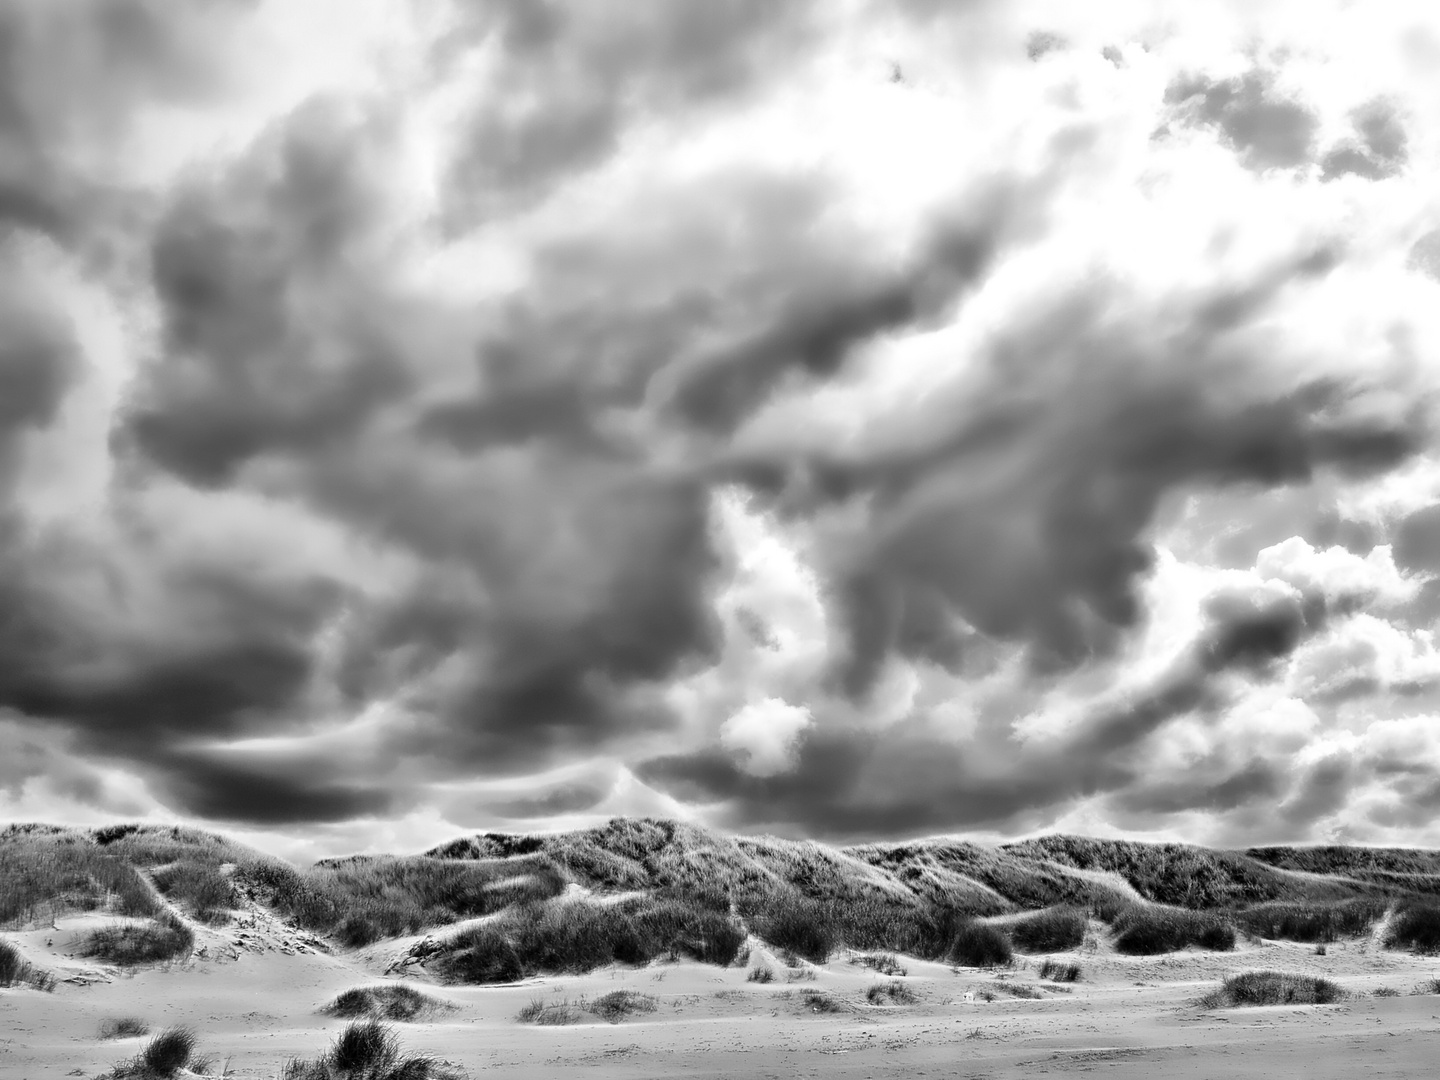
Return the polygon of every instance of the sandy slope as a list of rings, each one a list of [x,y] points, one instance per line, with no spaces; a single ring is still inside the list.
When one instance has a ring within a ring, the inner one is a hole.
[[[748,984],[744,968],[719,969],[686,963],[532,980],[508,987],[425,987],[458,1008],[435,1022],[403,1026],[406,1047],[461,1064],[474,1076],[493,1074],[532,1080],[571,1077],[867,1077],[876,1076],[987,1077],[1095,1072],[1122,1078],[1428,1077],[1440,1064],[1440,996],[1409,994],[1419,979],[1440,975],[1440,962],[1387,952],[1364,940],[1330,947],[1327,957],[1288,942],[1245,945],[1232,954],[1187,953],[1158,958],[1124,958],[1097,944],[1070,955],[1084,966],[1086,980],[1065,989],[1043,984],[1041,1000],[965,998],[1007,982],[1039,986],[1034,959],[1012,972],[952,971],[944,966],[906,959],[908,983],[921,998],[915,1006],[882,1007],[866,1005],[863,991],[880,976],[837,957],[810,981],[788,982],[782,965],[773,984]],[[137,1049],[144,1040],[98,1041],[98,1024],[108,1016],[139,1016],[157,1027],[184,1023],[201,1033],[202,1050],[227,1058],[236,1077],[275,1077],[287,1057],[315,1055],[342,1025],[315,1010],[340,990],[378,979],[394,950],[334,955],[260,912],[233,927],[199,931],[204,957],[127,974],[66,954],[95,917],[61,918],[60,931],[44,928],[8,935],[33,959],[66,979],[52,995],[24,989],[0,991],[0,1078],[19,1080],[96,1074]],[[1193,1001],[1226,973],[1260,967],[1326,974],[1358,994],[1344,1005],[1202,1012]],[[618,987],[654,994],[659,1011],[620,1023],[537,1028],[516,1024],[514,1016],[528,1001],[593,998]],[[842,1004],[839,1013],[815,1013],[801,1001],[804,989],[822,989]],[[1370,997],[1382,985],[1400,990],[1399,998]]]

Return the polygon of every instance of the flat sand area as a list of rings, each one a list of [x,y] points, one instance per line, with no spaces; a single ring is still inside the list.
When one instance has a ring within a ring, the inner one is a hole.
[[[1058,957],[1082,965],[1082,981],[1063,986],[1039,980],[1037,957],[995,972],[901,959],[915,1004],[873,1005],[865,997],[871,984],[892,982],[838,954],[822,967],[791,970],[758,948],[753,962],[769,957],[776,979],[767,985],[747,981],[746,967],[718,968],[683,962],[534,979],[499,987],[435,986],[421,973],[402,980],[456,1006],[434,1021],[397,1026],[405,1048],[462,1066],[470,1075],[525,1078],[750,1077],[985,1077],[1091,1074],[1120,1078],[1282,1078],[1432,1077],[1440,1074],[1440,996],[1415,989],[1440,973],[1440,960],[1384,951],[1373,938],[1331,945],[1322,957],[1311,946],[1285,942],[1243,943],[1232,953],[1189,952],[1149,958],[1120,957],[1102,943]],[[107,1017],[139,1017],[154,1029],[187,1024],[199,1034],[200,1048],[237,1077],[276,1078],[287,1058],[317,1056],[345,1024],[317,1011],[341,990],[376,983],[408,942],[391,942],[356,953],[328,953],[266,917],[199,935],[197,955],[181,963],[128,973],[71,955],[81,933],[105,919],[77,915],[48,927],[5,935],[61,980],[53,994],[24,988],[0,991],[0,1077],[10,1080],[99,1075],[143,1046],[144,1038],[100,1040],[100,1023]],[[1351,993],[1341,1004],[1205,1010],[1196,1001],[1226,974],[1262,968],[1325,975]],[[589,1001],[618,988],[655,996],[656,1010],[611,1025],[585,1013],[586,1022],[561,1027],[521,1024],[516,1014],[531,1001]],[[823,993],[833,1012],[809,1002],[811,990]],[[1015,997],[1007,985],[1040,997]]]

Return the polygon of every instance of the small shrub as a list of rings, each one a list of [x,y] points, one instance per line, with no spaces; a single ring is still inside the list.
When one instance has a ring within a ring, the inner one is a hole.
[[[1218,990],[1214,991],[1201,1000],[1202,1006],[1210,1008],[1224,1007],[1302,1004],[1329,1004],[1343,999],[1345,994],[1342,988],[1329,980],[1319,977],[1270,971],[1254,971],[1227,977]]]
[[[1399,911],[1392,919],[1387,930],[1385,941],[1386,946],[1392,948],[1406,948],[1417,954],[1432,954],[1440,952],[1440,906],[1426,903],[1409,906]]]
[[[141,1052],[139,1060],[145,1068],[162,1077],[170,1077],[188,1064],[193,1056],[197,1040],[194,1032],[188,1028],[178,1027],[165,1030],[150,1041]]]
[[[108,1018],[102,1021],[100,1028],[100,1039],[105,1040],[143,1036],[149,1032],[149,1025],[141,1019],[134,1017],[123,1017],[121,1018]]]
[[[1041,965],[1039,972],[1039,978],[1057,982],[1076,982],[1080,980],[1082,969],[1078,963],[1063,963],[1047,959]]]
[[[1327,947],[1324,943],[1316,945],[1313,953],[1318,956],[1327,956]]]
[[[1131,955],[1150,955],[1178,951],[1193,945],[1212,951],[1228,951],[1234,948],[1237,934],[1234,925],[1222,916],[1209,912],[1154,906],[1137,906],[1130,909],[1113,924],[1117,934],[1115,945],[1117,951]]]
[[[871,969],[882,975],[889,976],[905,976],[907,971],[898,961],[894,955],[886,954],[871,955],[867,954],[852,958],[851,963]]]
[[[47,992],[53,991],[57,982],[54,976],[29,964],[12,944],[6,941],[0,940],[0,986],[7,987],[22,985]]]
[[[981,967],[992,967],[1010,963],[1014,957],[1008,937],[995,927],[977,922],[970,922],[960,928],[950,945],[947,958],[951,963],[962,966]]]
[[[403,1022],[409,1022],[453,1007],[410,986],[402,984],[385,984],[376,986],[353,988],[342,993],[320,1011],[345,1019],[367,1018]]]
[[[1375,989],[1371,994],[1377,998],[1383,998],[1396,997],[1400,996],[1400,991],[1392,987],[1384,986]]]
[[[783,897],[778,899],[761,915],[751,921],[758,936],[774,948],[780,949],[817,964],[825,963],[838,944],[831,914],[826,904],[801,897]]]
[[[801,991],[801,999],[804,1006],[813,1012],[822,1013],[838,1012],[842,1010],[841,1004],[827,994],[818,990],[807,988]]]
[[[616,990],[602,996],[589,1005],[588,1011],[613,1024],[634,1013],[651,1013],[657,1010],[657,1002],[654,996],[626,990]]]
[[[1412,992],[1415,994],[1440,994],[1440,978],[1433,978],[1423,981],[1417,985]]]
[[[582,1012],[567,1001],[550,1002],[537,998],[530,1001],[517,1015],[517,1020],[524,1023],[546,1026],[558,1026],[579,1023],[584,1019]]]
[[[912,989],[902,982],[894,981],[886,983],[877,983],[870,986],[866,992],[866,1001],[873,1005],[898,1005],[913,1004],[918,1001],[918,997]]]
[[[194,943],[193,931],[173,917],[163,917],[141,924],[126,924],[102,927],[91,932],[81,946],[81,953],[110,963],[129,966],[164,961],[189,955]]]
[[[761,963],[750,970],[747,976],[747,981],[757,983],[769,983],[773,981],[775,976],[775,972],[771,966],[765,963]]]
[[[1079,908],[1059,907],[1041,911],[1011,923],[1008,928],[1013,946],[1020,951],[1030,953],[1045,953],[1065,951],[1078,948],[1083,942],[1087,925],[1087,913]]]

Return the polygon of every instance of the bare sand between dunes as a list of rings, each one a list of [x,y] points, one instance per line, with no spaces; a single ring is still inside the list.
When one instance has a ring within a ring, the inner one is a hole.
[[[1119,957],[1102,947],[1058,955],[1083,966],[1083,980],[1070,986],[1042,982],[1035,957],[1007,970],[960,969],[904,958],[905,984],[919,997],[915,1005],[870,1005],[865,990],[889,979],[849,962],[843,953],[796,982],[777,960],[772,984],[751,983],[744,967],[719,968],[684,962],[533,979],[502,987],[440,987],[419,976],[402,980],[457,1006],[429,1022],[398,1025],[405,1048],[452,1062],[476,1077],[557,1078],[727,1077],[993,1077],[1093,1073],[1122,1078],[1434,1077],[1440,1057],[1440,996],[1411,992],[1423,981],[1440,975],[1440,960],[1384,951],[1371,939],[1334,944],[1320,957],[1311,946],[1283,942],[1243,943],[1232,953],[1188,952],[1148,958]],[[345,1024],[316,1011],[342,990],[379,981],[396,948],[379,946],[356,953],[329,953],[264,917],[198,934],[197,955],[181,963],[127,972],[75,957],[73,944],[104,917],[75,915],[49,927],[8,934],[29,959],[62,979],[54,994],[27,989],[0,990],[0,1077],[10,1080],[99,1075],[143,1046],[144,1038],[101,1041],[98,1030],[106,1017],[134,1016],[160,1028],[188,1024],[200,1035],[200,1047],[235,1077],[273,1079],[290,1056],[314,1057]],[[1224,975],[1260,967],[1325,976],[1353,994],[1337,1005],[1203,1010],[1195,1002]],[[585,1023],[547,1028],[520,1024],[515,1015],[532,1000],[592,1000],[616,988],[655,995],[658,1009],[611,1025],[588,1015]],[[805,1001],[805,991],[821,991],[839,1008],[819,1012]],[[1004,985],[1030,987],[1041,995],[1033,1001],[1003,992]],[[1399,996],[1373,996],[1387,986]]]

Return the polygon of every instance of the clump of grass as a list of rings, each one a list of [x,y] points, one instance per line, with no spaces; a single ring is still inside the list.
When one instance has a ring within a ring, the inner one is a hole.
[[[409,1022],[454,1008],[447,1003],[423,993],[408,985],[392,983],[373,986],[357,987],[343,992],[321,1010],[330,1015],[347,1019],[366,1018],[403,1022]]]
[[[1406,948],[1417,954],[1431,954],[1440,953],[1440,906],[1433,903],[1418,903],[1407,906],[1396,913],[1388,926],[1385,939],[1386,946],[1392,948]]]
[[[177,1027],[168,1029],[155,1036],[142,1050],[139,1059],[148,1070],[163,1077],[171,1076],[191,1062],[197,1042],[196,1034],[189,1028]]]
[[[801,1003],[812,1012],[822,1013],[839,1012],[843,1007],[838,1001],[825,992],[810,988],[806,988],[801,991]]]
[[[868,968],[886,976],[905,976],[907,971],[892,954],[864,954],[852,958],[850,963]]]
[[[786,976],[787,982],[808,981],[814,981],[817,977],[817,973],[815,968],[807,965],[801,965],[788,970]]]
[[[55,989],[56,981],[53,975],[28,963],[14,946],[9,942],[0,940],[0,987],[27,986],[49,993]]]
[[[1377,998],[1383,998],[1396,997],[1400,996],[1400,991],[1396,988],[1385,986],[1376,988],[1371,995]]]
[[[195,918],[208,924],[217,925],[230,921],[229,910],[235,906],[237,899],[234,887],[217,866],[186,859],[155,869],[151,876],[160,892],[169,898],[183,904]]]
[[[834,918],[827,904],[797,896],[783,896],[767,910],[751,920],[755,933],[771,946],[815,963],[823,964],[838,945]]]
[[[1235,919],[1246,932],[1265,938],[1324,943],[1333,942],[1344,936],[1365,934],[1384,913],[1385,901],[1372,898],[1354,898],[1332,903],[1278,902],[1255,905],[1235,913]]]
[[[747,976],[747,981],[764,984],[772,982],[775,977],[774,969],[768,964],[762,962],[750,970]]]
[[[142,924],[122,924],[98,928],[88,935],[81,946],[81,954],[111,963],[127,966],[166,961],[179,957],[188,956],[194,945],[193,931],[172,916],[165,915]]]
[[[654,996],[627,990],[616,990],[602,996],[589,1005],[588,1011],[613,1024],[618,1023],[629,1015],[636,1013],[653,1013],[657,1007],[657,1000]]]
[[[1440,994],[1440,978],[1431,978],[1418,983],[1412,992],[1413,994]]]
[[[107,1018],[101,1022],[99,1037],[103,1040],[137,1037],[145,1035],[149,1032],[149,1026],[144,1020],[134,1017],[121,1017],[119,1018]]]
[[[918,1001],[918,997],[910,987],[898,980],[885,983],[876,983],[867,988],[866,1001],[873,1005],[900,1005],[913,1004]]]
[[[1009,939],[1002,931],[990,925],[972,921],[962,926],[957,932],[950,945],[947,958],[953,965],[977,967],[993,967],[1010,963],[1014,957]]]
[[[994,989],[999,992],[1017,998],[1031,1000],[1041,999],[1042,995],[1038,989],[1023,983],[998,982],[994,984]]]
[[[1041,964],[1039,971],[1039,978],[1057,982],[1076,982],[1080,980],[1082,972],[1081,966],[1077,963],[1064,963],[1048,959]]]
[[[1065,951],[1077,948],[1083,943],[1087,925],[1087,912],[1077,907],[1057,907],[1041,911],[1011,923],[1008,928],[1013,946],[1020,951],[1028,953],[1045,953]]]
[[[581,1010],[567,1001],[552,1002],[539,998],[534,998],[516,1015],[519,1022],[544,1026],[558,1026],[579,1023],[585,1019]]]
[[[1117,951],[1131,955],[1150,955],[1178,951],[1193,945],[1212,951],[1228,951],[1234,948],[1237,934],[1234,925],[1222,916],[1210,912],[1155,906],[1133,906],[1113,923],[1116,934],[1115,947]]]
[[[391,1029],[376,1020],[350,1023],[321,1058],[306,1061],[293,1058],[282,1070],[282,1080],[419,1080],[449,1080],[463,1075],[427,1056],[403,1056],[397,1039]]]
[[[1226,978],[1218,989],[1202,998],[1200,1004],[1207,1008],[1301,1004],[1331,1004],[1346,997],[1344,990],[1337,984],[1321,977],[1263,970],[1243,973]]]
[[[1316,945],[1313,953],[1318,956],[1327,956],[1327,947],[1324,943]]]

